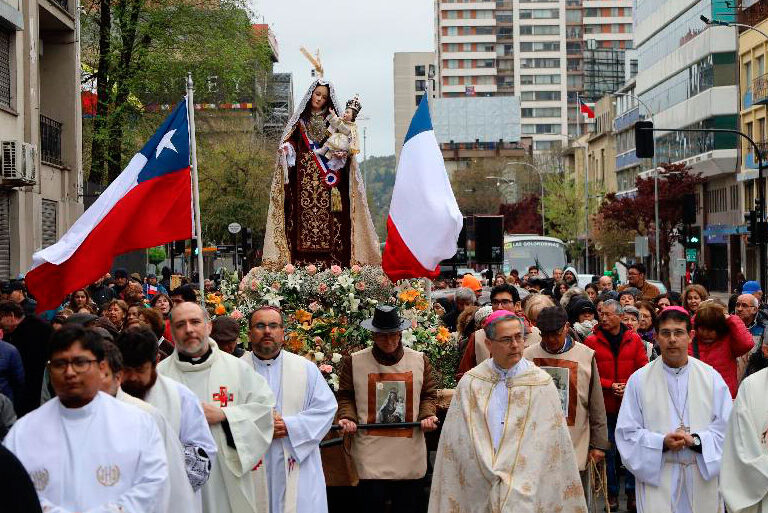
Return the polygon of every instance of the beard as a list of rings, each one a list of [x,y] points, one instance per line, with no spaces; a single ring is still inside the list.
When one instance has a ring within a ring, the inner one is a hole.
[[[150,389],[155,385],[158,376],[156,368],[152,368],[149,384],[145,385],[141,383],[131,382],[122,382],[121,388],[127,393],[132,396],[143,400]]]

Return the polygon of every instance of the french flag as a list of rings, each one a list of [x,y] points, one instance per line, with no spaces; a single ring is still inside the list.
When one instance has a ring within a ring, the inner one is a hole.
[[[186,99],[181,101],[153,136],[139,152],[135,154],[124,170],[80,217],[57,243],[33,254],[33,266],[25,278],[28,288],[38,301],[37,312],[57,308],[68,294],[97,280],[110,270],[114,256],[131,251],[152,247],[173,241],[191,238],[193,230],[189,124]]]
[[[387,238],[382,257],[382,267],[389,278],[393,281],[410,278],[436,278],[439,274],[439,263],[443,260],[450,258],[456,253],[458,238],[464,222],[452,190],[441,152],[434,133],[429,112],[427,95],[425,93],[411,121],[400,155],[387,223]]]

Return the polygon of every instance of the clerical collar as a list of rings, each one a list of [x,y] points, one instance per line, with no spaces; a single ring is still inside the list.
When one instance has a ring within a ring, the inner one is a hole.
[[[98,406],[98,402],[101,400],[100,395],[104,392],[100,392],[87,404],[78,408],[69,408],[60,402],[59,403],[59,409],[62,416],[67,419],[72,420],[76,420],[85,418],[91,415]]]
[[[676,368],[668,366],[667,364],[662,361],[663,367],[667,372],[674,376],[679,376],[685,374],[689,366],[688,362],[684,365]]]
[[[213,347],[209,345],[208,351],[200,357],[191,357],[184,354],[178,351],[178,356],[180,361],[192,364],[192,365],[196,365],[204,363],[211,355],[213,351]]]
[[[525,359],[521,358],[515,365],[508,369],[503,369],[497,364],[493,358],[488,358],[495,372],[500,375],[501,379],[505,380],[509,378],[513,377],[528,367]]]
[[[256,365],[262,367],[270,367],[274,364],[280,362],[283,353],[282,349],[274,358],[270,359],[263,359],[254,352],[252,352],[252,358],[255,364]]]

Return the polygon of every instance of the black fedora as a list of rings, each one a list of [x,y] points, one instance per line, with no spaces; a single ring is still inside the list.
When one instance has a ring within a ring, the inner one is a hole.
[[[361,326],[367,330],[376,333],[394,333],[403,331],[411,326],[411,320],[400,318],[396,307],[388,305],[376,305],[374,312],[373,317],[365,320],[361,322]]]

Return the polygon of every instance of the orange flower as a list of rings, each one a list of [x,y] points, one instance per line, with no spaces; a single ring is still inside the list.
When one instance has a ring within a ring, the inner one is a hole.
[[[218,303],[214,309],[214,313],[217,315],[222,315],[226,314],[226,309],[224,305],[220,303]]]
[[[428,309],[428,302],[424,301],[418,301],[415,306],[416,310],[423,311]]]
[[[300,310],[296,310],[295,315],[297,321],[302,324],[311,322],[312,318],[312,314],[302,309],[298,309]]]
[[[441,325],[438,329],[438,334],[437,332],[436,338],[439,342],[444,343],[448,342],[450,339],[450,332],[446,327],[442,326]]]
[[[296,332],[291,332],[288,336],[286,344],[291,351],[295,353],[298,353],[304,349],[304,342],[301,338]]]
[[[416,300],[420,296],[420,292],[415,289],[409,289],[403,291],[398,295],[398,299],[403,302],[412,302]]]

